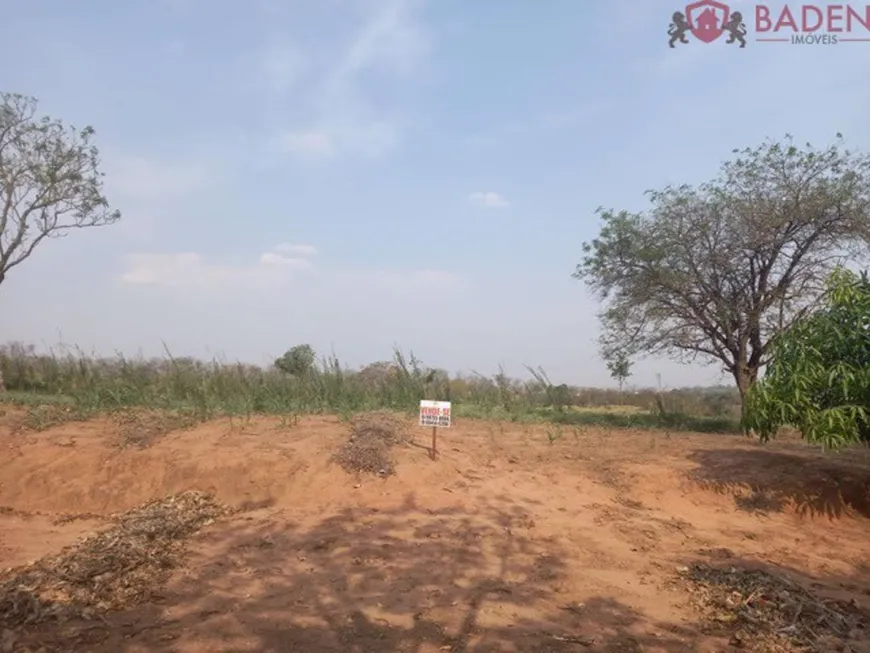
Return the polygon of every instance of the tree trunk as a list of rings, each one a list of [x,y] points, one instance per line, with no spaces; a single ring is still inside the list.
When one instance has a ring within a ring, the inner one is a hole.
[[[732,371],[740,395],[741,407],[741,427],[745,435],[749,433],[745,424],[747,405],[746,406],[747,397],[750,387],[754,384],[757,379],[759,369],[744,362],[738,362],[734,367]]]

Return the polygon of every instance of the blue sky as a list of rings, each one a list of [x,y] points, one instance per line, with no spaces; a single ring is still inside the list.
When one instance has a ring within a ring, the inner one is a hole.
[[[822,146],[841,130],[853,148],[870,149],[870,43],[806,46],[752,43],[745,48],[696,42],[669,50],[666,33],[674,3],[559,0],[429,0],[148,0],[71,2],[35,0],[7,4],[0,28],[0,88],[39,97],[41,111],[78,126],[93,124],[104,162],[107,197],[125,216],[116,226],[78,232],[42,247],[3,283],[0,340],[23,340],[46,348],[62,342],[102,353],[161,354],[164,340],[174,353],[265,363],[296,343],[308,342],[323,354],[333,350],[350,365],[389,358],[394,343],[414,351],[425,363],[449,369],[523,374],[523,364],[542,365],[555,382],[611,385],[596,348],[598,303],[571,276],[584,242],[597,234],[597,206],[644,209],[644,189],[711,178],[732,149],[789,133]],[[674,386],[720,381],[720,369],[649,360],[637,365],[633,384]],[[732,3],[750,18],[753,4]]]

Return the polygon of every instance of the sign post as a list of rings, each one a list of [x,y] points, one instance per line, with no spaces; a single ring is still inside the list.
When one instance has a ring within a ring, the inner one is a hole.
[[[419,426],[432,426],[432,437],[431,458],[434,460],[437,454],[437,428],[449,428],[451,425],[451,402],[426,400],[420,400]]]

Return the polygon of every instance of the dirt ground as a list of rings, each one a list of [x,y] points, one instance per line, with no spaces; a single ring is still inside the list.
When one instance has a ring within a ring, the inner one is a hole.
[[[673,583],[676,570],[695,561],[757,567],[785,575],[817,593],[870,609],[870,457],[863,451],[824,456],[794,441],[763,447],[738,437],[588,428],[566,431],[552,443],[547,428],[462,420],[440,434],[438,459],[429,458],[429,431],[410,425],[415,442],[395,448],[396,474],[384,478],[348,474],[329,458],[347,437],[347,425],[334,418],[303,418],[295,425],[279,425],[277,419],[258,418],[244,424],[224,420],[166,434],[141,447],[124,447],[110,421],[65,424],[42,432],[18,432],[14,410],[0,417],[0,569],[26,566],[107,526],[109,514],[194,488],[240,510],[203,528],[186,542],[186,560],[148,602],[83,623],[44,623],[2,633],[0,651],[39,650],[205,653],[261,651],[339,652],[438,651],[730,651],[729,639],[703,627],[685,589]]]

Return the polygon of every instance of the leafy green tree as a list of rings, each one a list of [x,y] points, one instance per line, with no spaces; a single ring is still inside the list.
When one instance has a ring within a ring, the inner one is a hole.
[[[575,394],[567,384],[554,385],[542,367],[534,368],[527,366],[525,367],[532,375],[538,388],[544,391],[544,395],[545,405],[553,408],[559,412],[564,412],[566,409],[575,404]],[[500,372],[501,376],[505,378],[503,372]]]
[[[790,138],[736,151],[733,159],[723,164],[718,177],[695,188],[687,185],[648,192],[652,208],[645,214],[598,209],[604,223],[598,238],[584,244],[584,257],[575,272],[604,302],[601,345],[606,360],[616,351],[670,356],[680,360],[718,362],[733,376],[742,400],[771,356],[770,339],[816,307],[830,271],[866,253],[870,227],[870,157],[844,150],[839,133],[836,142],[823,150],[797,147]]]
[[[624,385],[627,380],[632,375],[631,368],[634,364],[625,353],[619,349],[609,353],[611,357],[606,361],[606,365],[611,377],[618,383],[620,395],[622,396]]]
[[[563,412],[569,407],[573,405],[574,401],[573,393],[568,385],[563,383],[556,386],[552,386],[547,389],[548,393],[548,402],[557,412]]]
[[[287,374],[295,376],[305,376],[313,371],[316,359],[316,355],[314,350],[309,344],[302,344],[293,347],[286,352],[274,362],[274,366],[279,370]]]
[[[779,428],[786,425],[796,427],[807,441],[828,448],[837,449],[859,442],[870,445],[870,281],[865,273],[860,276],[841,268],[830,276],[824,307],[796,322],[773,341],[771,352],[773,359],[762,379],[750,389],[747,405],[747,424],[765,441],[775,436]]]
[[[120,219],[120,213],[110,209],[102,190],[102,176],[98,151],[92,143],[94,131],[90,126],[78,131],[48,117],[36,118],[37,102],[35,98],[9,93],[0,93],[0,285],[9,271],[30,257],[38,245],[47,238],[64,236],[74,229],[112,224]]]

